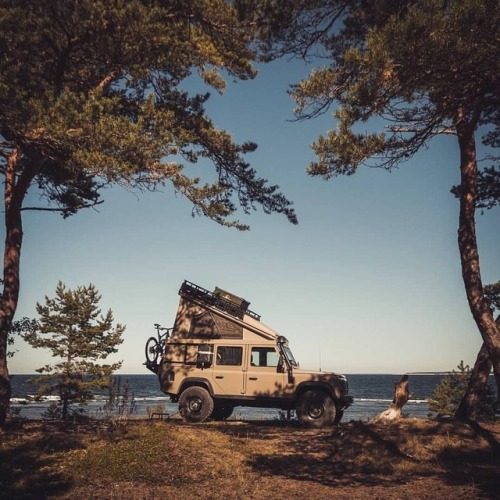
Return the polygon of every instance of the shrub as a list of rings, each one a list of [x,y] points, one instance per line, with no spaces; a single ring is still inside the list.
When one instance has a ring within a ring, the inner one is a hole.
[[[464,365],[463,360],[457,367],[458,371],[454,370],[442,379],[428,401],[429,405],[429,410],[436,413],[440,416],[454,416],[461,400],[466,392],[471,372],[470,366]],[[478,417],[485,420],[494,420],[498,412],[499,408],[494,389],[489,383],[479,405],[478,413]]]

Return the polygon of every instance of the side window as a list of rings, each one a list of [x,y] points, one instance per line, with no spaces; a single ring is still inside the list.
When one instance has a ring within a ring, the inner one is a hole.
[[[212,362],[213,346],[209,344],[198,344],[197,361],[196,359],[197,365],[203,368],[207,368],[211,366]]]
[[[242,366],[242,347],[219,346],[217,349],[217,359],[216,364],[219,365]]]
[[[264,347],[252,347],[251,354],[251,366],[266,367],[277,367],[279,362],[279,358],[278,354],[274,348]]]

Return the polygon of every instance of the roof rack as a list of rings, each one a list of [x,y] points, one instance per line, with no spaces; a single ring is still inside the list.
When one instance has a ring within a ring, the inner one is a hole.
[[[216,308],[237,318],[242,319],[245,314],[250,316],[260,322],[260,315],[248,309],[250,303],[243,299],[235,295],[216,287],[214,293],[189,281],[185,280],[181,286],[179,294],[184,297],[194,299],[200,301],[208,306]]]

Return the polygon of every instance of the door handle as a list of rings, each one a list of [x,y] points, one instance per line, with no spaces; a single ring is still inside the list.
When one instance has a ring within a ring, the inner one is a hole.
[[[256,380],[259,378],[255,377],[249,377],[249,380]]]
[[[222,379],[225,377],[221,376],[215,376],[216,379]]]

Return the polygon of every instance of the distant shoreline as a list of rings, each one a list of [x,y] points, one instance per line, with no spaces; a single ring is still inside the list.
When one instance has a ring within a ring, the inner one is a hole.
[[[432,371],[424,372],[426,371],[409,372],[387,373],[363,373],[359,372],[353,373],[343,372],[347,376],[359,375],[366,376],[376,375],[379,376],[401,376],[405,374],[411,376],[425,375],[428,376],[444,376],[449,375],[455,373],[459,373],[455,370],[450,370],[448,371]],[[156,377],[156,375],[152,373],[116,373],[111,376],[117,377],[138,376],[145,376]],[[39,376],[39,373],[10,373],[9,376]],[[494,375],[493,370],[489,375]],[[326,369],[321,371],[327,371]]]

